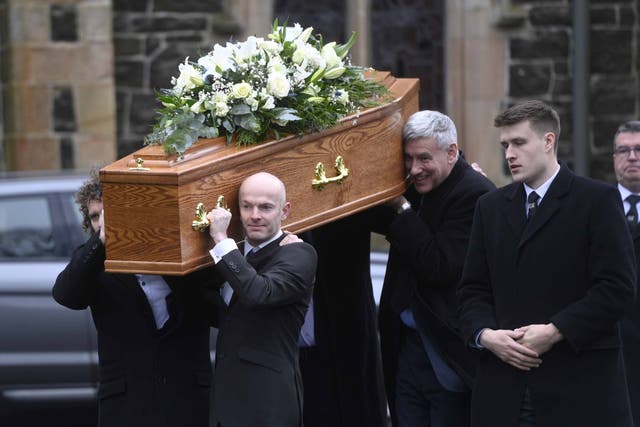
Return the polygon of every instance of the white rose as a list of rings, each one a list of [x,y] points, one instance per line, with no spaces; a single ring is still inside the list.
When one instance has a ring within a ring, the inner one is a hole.
[[[245,82],[241,82],[243,83],[238,83],[233,85],[231,89],[231,97],[238,99],[243,99],[247,98],[251,96],[253,91],[251,85]]]
[[[268,78],[267,83],[267,90],[268,94],[272,95],[277,98],[282,98],[287,96],[290,90],[290,84],[286,76],[282,73],[271,73]]]

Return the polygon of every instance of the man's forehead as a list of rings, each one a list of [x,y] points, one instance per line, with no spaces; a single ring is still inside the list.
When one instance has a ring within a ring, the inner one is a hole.
[[[624,133],[619,133],[616,137],[615,141],[617,145],[634,144],[640,144],[640,132],[622,132]]]

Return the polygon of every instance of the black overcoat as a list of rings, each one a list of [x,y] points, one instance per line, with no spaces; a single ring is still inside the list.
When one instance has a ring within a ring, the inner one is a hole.
[[[380,326],[383,362],[387,395],[391,412],[394,417],[394,396],[397,361],[402,336],[400,314],[391,306],[395,294],[402,291],[402,286],[411,286],[413,290],[413,302],[411,306],[418,328],[433,338],[448,363],[469,386],[473,380],[475,365],[471,352],[465,347],[456,318],[455,291],[462,272],[475,207],[478,197],[496,188],[491,182],[460,158],[446,179],[436,188],[422,196],[408,193],[408,198],[412,200],[413,209],[398,215],[390,224],[387,235],[390,245],[389,260],[382,293],[380,311]]]
[[[88,241],[74,252],[70,262],[57,278],[52,292],[56,302],[73,309],[83,309],[90,307],[97,332],[99,367],[99,427],[135,427],[149,425],[173,427],[206,427],[208,423],[211,370],[209,343],[210,325],[215,322],[215,306],[203,291],[213,274],[212,270],[205,269],[187,276],[169,276],[163,277],[173,291],[166,299],[170,318],[162,329],[158,330],[147,298],[133,274],[112,274],[104,271],[105,248],[95,233]]]
[[[622,320],[621,325],[623,348],[630,399],[635,425],[640,425],[640,298],[637,297],[633,308]],[[640,268],[640,227],[635,227],[631,232],[634,244],[637,268],[636,273]]]
[[[622,211],[619,193],[613,186],[576,176],[564,164],[548,190],[532,219],[526,223],[524,189],[522,183],[514,183],[480,198],[475,214],[469,247],[458,295],[461,324],[466,341],[471,344],[480,328],[512,329],[531,324],[553,323],[565,338],[542,356],[542,366],[525,372],[508,365],[486,350],[482,352],[472,396],[472,422],[474,426],[515,427],[525,387],[530,389],[538,427],[591,426],[630,426],[631,422],[618,322],[634,302],[636,281],[635,262],[632,243]]]
[[[305,398],[305,427],[387,427],[387,406],[383,380],[377,322],[377,313],[372,288],[370,265],[371,231],[375,229],[375,222],[379,221],[374,208],[319,227],[306,234],[304,238],[312,242],[318,253],[317,281],[313,292],[314,306],[315,357],[300,360],[306,371],[315,370],[313,378],[322,378],[318,384],[305,384],[305,390],[317,390],[311,399]]]

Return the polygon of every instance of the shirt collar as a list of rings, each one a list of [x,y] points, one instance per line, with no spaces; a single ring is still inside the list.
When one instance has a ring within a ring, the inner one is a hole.
[[[630,190],[618,183],[618,185],[617,186],[621,196],[622,200],[625,201],[628,196],[634,194]]]
[[[277,239],[283,234],[282,230],[278,230],[278,232],[270,239],[266,241],[261,243],[255,247],[251,246],[245,239],[244,252],[245,257],[250,251],[254,250],[254,252],[256,252]]]
[[[548,190],[551,184],[561,169],[558,165],[556,172],[547,180],[537,188],[535,189],[529,186],[525,183],[523,183],[526,194],[525,200],[527,199],[530,193],[534,191],[540,196],[540,202]]]

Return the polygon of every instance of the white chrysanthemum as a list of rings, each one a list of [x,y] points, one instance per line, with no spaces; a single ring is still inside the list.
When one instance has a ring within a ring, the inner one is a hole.
[[[270,73],[267,82],[267,87],[266,85],[267,92],[277,98],[282,98],[287,96],[291,88],[290,82],[289,81],[284,73]]]
[[[188,56],[183,63],[179,64],[179,69],[180,73],[179,77],[175,81],[175,85],[173,89],[177,94],[182,94],[186,91],[191,90],[204,84],[200,71],[188,62]]]

